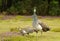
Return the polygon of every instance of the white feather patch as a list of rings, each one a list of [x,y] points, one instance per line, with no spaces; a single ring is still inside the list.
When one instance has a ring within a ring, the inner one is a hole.
[[[42,26],[38,24],[36,28],[39,30],[42,30]]]
[[[23,32],[23,33],[27,33],[24,29]]]

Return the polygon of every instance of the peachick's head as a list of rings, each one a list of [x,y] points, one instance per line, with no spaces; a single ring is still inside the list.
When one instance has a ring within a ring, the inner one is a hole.
[[[50,28],[48,27],[46,27],[42,29],[44,32],[50,31]]]
[[[45,32],[50,31],[50,29],[47,25],[42,22],[39,22],[39,25],[43,28],[41,29]]]

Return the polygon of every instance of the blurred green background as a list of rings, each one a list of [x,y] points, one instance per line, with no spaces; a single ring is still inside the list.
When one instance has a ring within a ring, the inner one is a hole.
[[[37,9],[37,15],[42,15],[42,16],[46,15],[47,17],[47,15],[54,16],[59,16],[60,14],[60,0],[0,0],[0,14],[3,14],[5,13],[7,15],[12,15],[10,14],[15,15],[32,15],[33,13],[33,9],[35,5]],[[3,13],[3,12],[4,12],[4,13]]]

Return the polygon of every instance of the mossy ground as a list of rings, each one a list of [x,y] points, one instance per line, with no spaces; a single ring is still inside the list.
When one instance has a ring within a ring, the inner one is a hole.
[[[37,36],[38,36],[37,41],[60,41],[60,17],[50,17],[46,16],[48,17],[39,17],[39,21],[40,20],[49,26],[51,30],[50,31],[45,33],[44,31],[41,37],[40,31]],[[29,26],[33,27],[32,26],[32,17],[30,16],[14,16],[13,18],[4,20],[0,19],[0,34],[6,32],[10,31],[11,28],[21,27],[22,28]],[[36,33],[33,33],[28,36],[16,36],[8,37],[4,37],[3,41],[36,41]],[[1,18],[2,18],[2,17],[1,16]],[[0,37],[0,39],[1,39],[1,38]]]

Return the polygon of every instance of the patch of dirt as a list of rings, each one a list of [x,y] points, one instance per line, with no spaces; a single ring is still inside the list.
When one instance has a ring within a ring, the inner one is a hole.
[[[2,33],[1,32],[0,37],[4,37],[15,36],[22,35],[18,32],[4,32],[6,33]]]
[[[10,37],[10,38],[14,36],[21,36],[21,33],[19,32],[4,32],[6,33],[1,33],[0,36],[1,41],[4,41],[5,38]]]
[[[15,17],[14,15],[6,15],[1,18],[0,19],[3,20],[11,19]]]

